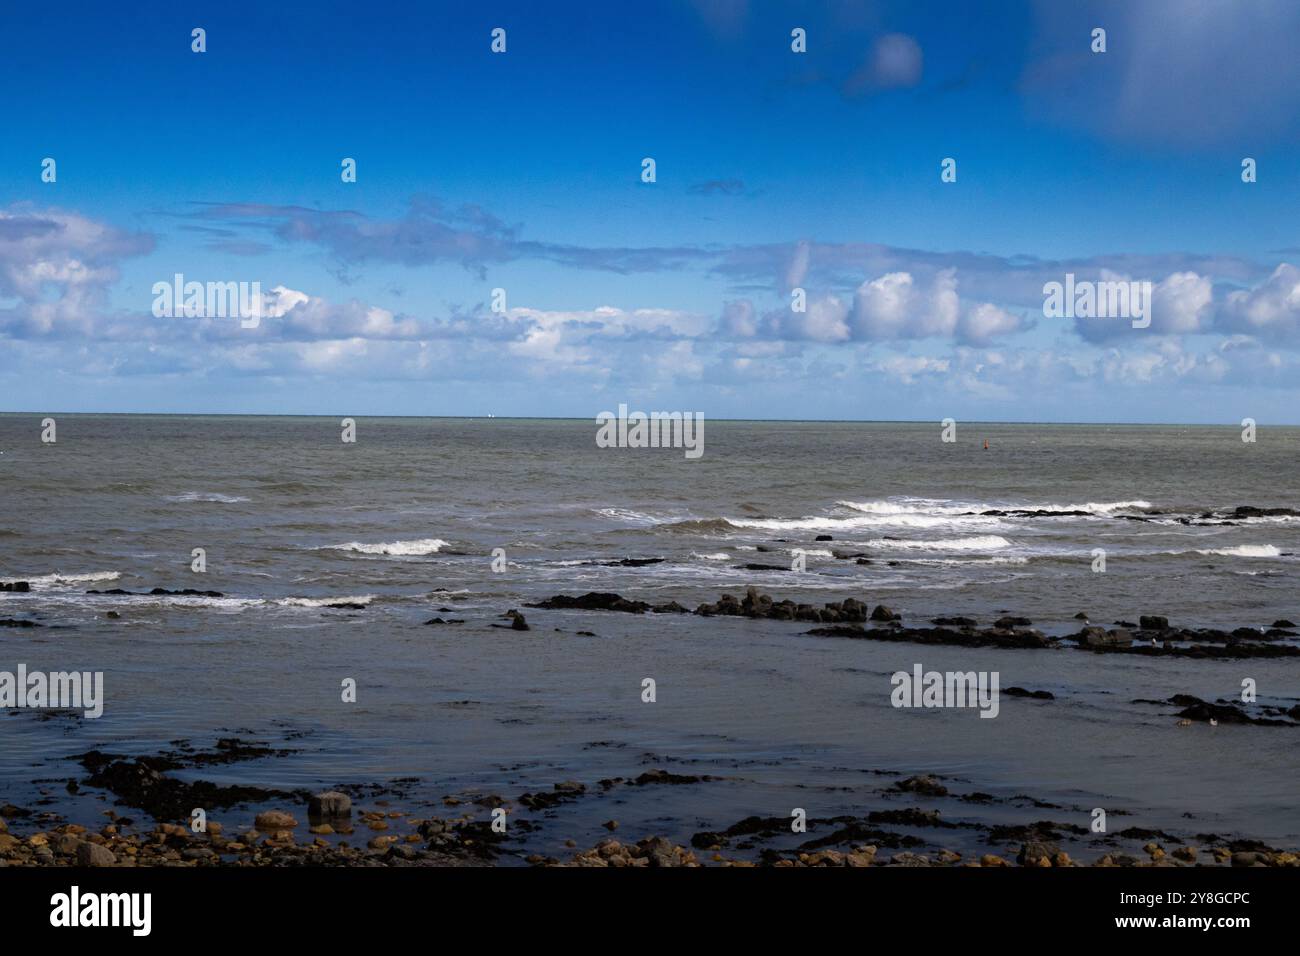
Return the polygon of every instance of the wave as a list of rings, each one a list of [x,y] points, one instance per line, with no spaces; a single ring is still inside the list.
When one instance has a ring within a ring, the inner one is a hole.
[[[595,512],[603,517],[615,520],[632,522],[645,525],[652,525],[660,523],[660,519],[634,510],[612,507],[599,509]]]
[[[904,518],[910,516],[987,518],[979,512],[994,510],[1011,511],[1078,512],[1104,516],[1123,511],[1145,511],[1153,507],[1151,502],[1139,499],[1108,502],[1090,502],[1082,504],[1019,504],[972,502],[961,503],[928,499],[914,499],[888,500],[859,502],[838,500],[838,505],[871,515],[883,517]]]
[[[62,586],[74,586],[86,583],[117,580],[121,576],[119,572],[113,571],[96,571],[74,574],[65,574],[60,572],[18,579],[25,580],[35,589],[44,589]]]
[[[902,559],[902,564],[911,565],[950,567],[1024,565],[1029,564],[1030,558],[1025,556],[993,556],[978,558],[922,558]]]
[[[700,560],[721,561],[730,559],[730,555],[725,552],[719,552],[703,554],[702,553],[692,552],[692,557]]]
[[[270,603],[280,606],[293,607],[318,608],[336,604],[358,604],[367,606],[376,599],[376,595],[364,595],[360,596],[333,596],[321,598],[284,598],[276,599]]]
[[[329,546],[321,550],[337,550],[372,555],[395,556],[422,556],[436,553],[451,543],[439,538],[422,539],[375,543],[353,542]]]
[[[922,550],[945,551],[995,551],[1010,547],[1011,543],[1006,538],[996,535],[983,535],[958,538],[926,539],[875,539],[866,543],[868,547],[884,550]]]
[[[175,502],[236,503],[249,502],[249,498],[242,496],[233,496],[212,492],[186,492],[179,495],[165,496],[167,500]]]
[[[1280,549],[1272,545],[1238,545],[1238,546],[1216,549],[1209,549],[1197,550],[1196,554],[1211,556],[1224,556],[1270,558],[1282,556]]]
[[[1130,500],[1114,502],[1077,504],[1062,506],[1049,505],[1041,506],[1041,510],[1082,511],[1100,515],[1108,515],[1120,511],[1143,511],[1151,509],[1153,506],[1151,502],[1144,500]],[[1037,510],[1032,508],[1027,510]]]
[[[710,519],[689,519],[676,521],[664,524],[660,527],[667,531],[694,534],[707,534],[733,532],[740,530],[743,522],[734,523],[730,520],[725,518],[714,518]]]

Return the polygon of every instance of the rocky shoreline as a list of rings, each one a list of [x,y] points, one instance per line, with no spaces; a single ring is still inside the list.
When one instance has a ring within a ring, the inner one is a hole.
[[[591,810],[592,827],[610,832],[584,848],[572,838],[552,843],[542,839],[556,814],[625,789],[707,786],[726,778],[670,772],[658,766],[631,777],[605,778],[590,785],[572,779],[510,798],[491,792],[442,796],[442,812],[432,814],[410,796],[414,781],[395,781],[390,786],[352,785],[321,792],[222,786],[202,780],[181,780],[174,771],[287,755],[294,751],[227,737],[203,752],[186,746],[170,753],[130,758],[93,751],[74,757],[87,775],[68,783],[69,794],[101,789],[120,809],[99,810],[106,823],[71,823],[55,813],[0,805],[0,866],[70,867],[463,866],[607,867],[730,866],[961,867],[1300,866],[1300,854],[1256,841],[1211,833],[1179,835],[1129,825],[1113,834],[1090,831],[1088,808],[1061,806],[1023,795],[1003,799],[981,792],[959,792],[953,779],[880,770],[868,773],[896,779],[863,798],[870,807],[861,815],[807,816],[798,830],[789,816],[747,817],[722,828],[669,837],[652,831],[615,839],[620,823]],[[965,816],[961,808],[995,804],[1053,817],[1016,824],[978,822]],[[1189,697],[1173,701],[1191,708],[1213,706]],[[205,808],[201,828],[191,815],[196,807]],[[522,845],[548,844],[549,853]]]
[[[160,755],[134,756],[91,750],[74,756],[82,776],[67,781],[68,795],[112,801],[115,808],[94,810],[108,822],[81,815],[76,823],[44,810],[0,805],[0,866],[481,866],[508,865],[601,867],[750,866],[985,866],[1299,866],[1300,854],[1248,839],[1211,833],[1181,835],[1127,826],[1113,835],[1090,833],[1086,808],[1060,807],[1024,795],[1007,800],[976,792],[960,793],[941,777],[872,771],[901,778],[865,799],[863,814],[807,818],[807,832],[793,833],[790,817],[749,817],[690,834],[645,830],[615,837],[620,821],[591,815],[591,833],[581,840],[546,840],[549,821],[568,807],[621,788],[705,786],[720,779],[656,768],[591,783],[569,780],[509,797],[498,794],[446,794],[436,815],[401,786],[340,785],[329,791],[223,785],[193,777],[204,766],[284,756],[294,749],[224,737],[204,751],[185,745]],[[608,591],[555,596],[522,606],[547,611],[691,615],[708,618],[760,620],[808,625],[799,636],[963,647],[1215,659],[1300,657],[1300,629],[1286,618],[1228,630],[1180,626],[1155,613],[1100,625],[1079,611],[1077,628],[1050,635],[1025,617],[1007,614],[984,621],[962,616],[941,616],[914,623],[889,606],[852,597],[819,605],[775,598],[751,586],[740,597],[729,593],[690,609],[674,601],[653,604]],[[1237,724],[1263,728],[1300,727],[1300,705],[1291,708],[1179,694],[1160,700],[1135,699],[1132,703],[1167,708],[1174,724]],[[960,807],[993,803],[1033,812],[1014,825],[982,823],[962,817]],[[1030,706],[1054,706],[1052,692],[1012,686],[1001,692]],[[490,625],[522,632],[540,627],[512,608]],[[217,595],[212,592],[155,590],[89,592],[107,594]],[[199,806],[207,813],[206,830],[194,832],[189,815]],[[42,627],[38,621],[4,617],[0,627]],[[506,832],[492,828],[491,810],[506,810]],[[29,593],[26,581],[0,584],[7,593]],[[429,625],[464,625],[464,618],[436,618]],[[632,566],[659,560],[627,558],[613,564]],[[326,606],[365,610],[356,603]],[[1031,818],[1055,810],[1054,819]]]

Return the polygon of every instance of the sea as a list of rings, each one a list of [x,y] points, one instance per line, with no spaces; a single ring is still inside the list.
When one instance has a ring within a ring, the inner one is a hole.
[[[930,801],[949,821],[994,824],[1048,819],[1088,826],[1097,807],[1133,826],[1300,844],[1300,731],[1284,726],[1177,724],[1169,696],[1236,699],[1249,678],[1263,703],[1300,703],[1300,659],[1207,660],[1066,651],[947,647],[812,636],[805,622],[530,608],[551,595],[602,592],[692,608],[753,586],[775,598],[819,604],[851,597],[892,608],[911,626],[938,616],[1025,616],[1048,635],[1069,635],[1081,627],[1161,614],[1180,627],[1261,628],[1299,616],[1300,489],[1300,429],[1262,426],[1251,443],[1237,426],[960,424],[949,442],[940,423],[706,421],[702,457],[671,448],[597,448],[594,420],[357,417],[351,443],[339,417],[0,414],[0,581],[29,581],[30,593],[0,593],[0,617],[43,625],[0,629],[0,670],[103,671],[103,717],[13,709],[0,714],[0,800],[93,824],[113,795],[66,784],[85,776],[74,756],[92,749],[138,756],[240,736],[292,752],[182,772],[220,783],[280,788],[395,787],[404,812],[436,812],[449,794],[488,819],[482,794],[514,798],[576,779],[589,795],[556,807],[512,842],[512,852],[563,855],[567,840],[590,847],[612,818],[628,838],[722,830],[745,817],[836,817],[896,806],[893,783],[909,774],[939,774],[953,791],[991,794],[993,802]],[[923,669],[998,672],[1001,686],[1050,691],[1052,701],[1003,697],[996,720],[972,710],[892,707],[892,673]],[[598,786],[598,780],[632,779],[652,768],[706,779],[689,786]],[[151,589],[218,591],[221,596],[148,595]],[[45,417],[56,419],[56,441],[41,441]],[[524,613],[529,630],[510,629],[510,609]],[[252,811],[215,814],[248,825]]]

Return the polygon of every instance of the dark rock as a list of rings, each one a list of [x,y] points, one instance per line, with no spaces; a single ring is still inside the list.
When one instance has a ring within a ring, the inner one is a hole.
[[[134,592],[118,588],[103,590],[88,590],[86,594],[118,596],[190,596],[220,598],[225,596],[222,592],[191,589],[170,590],[158,587],[146,592]]]
[[[43,625],[33,621],[21,619],[4,618],[0,618],[0,627],[19,628],[31,628],[42,627]]]
[[[1047,691],[1042,690],[1032,691],[1016,686],[1004,689],[1001,693],[1014,697],[1029,698],[1043,700],[1055,700],[1054,695]]]
[[[1014,630],[993,628],[988,629],[912,628],[899,626],[894,622],[890,622],[891,626],[868,629],[856,624],[839,624],[815,628],[807,632],[809,635],[851,638],[936,645],[946,645],[972,647],[1043,648],[1052,646],[1052,641],[1038,630],[1019,628]]]
[[[1028,627],[1032,625],[1032,621],[1024,617],[1014,617],[1008,616],[997,619],[993,626],[997,628],[1009,629],[1019,627]]]
[[[1121,629],[1108,630],[1096,625],[1084,628],[1072,637],[1082,646],[1091,648],[1121,646],[1127,646],[1132,644],[1132,636],[1128,631]]]
[[[29,581],[15,581],[13,582],[0,582],[0,592],[15,593],[26,593],[31,590]]]
[[[1232,513],[1235,518],[1262,517],[1300,517],[1300,512],[1286,507],[1262,508],[1251,506],[1237,506]]]
[[[577,781],[563,781],[553,785],[551,793],[524,793],[519,799],[520,804],[530,809],[537,810],[547,809],[582,796],[586,791],[585,785]]]
[[[973,627],[977,624],[975,620],[967,617],[957,616],[953,617],[941,617],[933,619],[931,622],[937,625],[947,627]]]
[[[643,559],[626,558],[614,561],[606,562],[602,566],[642,567],[659,563],[663,563],[666,559],[662,558],[647,558]]]
[[[815,536],[815,541],[821,542],[824,541],[830,541],[834,540],[832,536],[828,534],[824,534]]]
[[[1169,630],[1169,623],[1167,618],[1162,616],[1146,615],[1142,615],[1139,620],[1141,628],[1145,630]]]
[[[883,605],[877,605],[871,613],[870,619],[874,621],[888,621],[901,620],[901,615],[889,608]]]
[[[1249,724],[1265,726],[1300,726],[1288,721],[1252,716],[1235,704],[1219,704],[1206,702],[1190,695],[1176,695],[1169,699],[1171,703],[1185,708],[1176,715],[1181,718],[1205,722],[1213,719],[1222,724]]]
[[[642,786],[654,784],[666,784],[681,785],[699,783],[713,778],[706,776],[680,775],[660,769],[655,769],[642,774],[633,781],[633,785]]]
[[[944,796],[948,795],[948,789],[935,777],[931,775],[918,775],[906,779],[895,784],[894,789],[930,796]]]
[[[674,867],[678,865],[677,855],[672,842],[658,835],[641,841],[637,844],[642,856],[648,860],[651,867]]]
[[[425,625],[458,625],[466,622],[462,619],[444,619],[440,617],[436,617],[424,622]]]
[[[615,593],[603,592],[590,592],[578,597],[558,595],[538,603],[524,605],[531,607],[550,609],[605,610],[640,614],[650,609],[650,605],[644,602],[628,600]]]
[[[166,757],[143,757],[130,760],[95,750],[76,756],[91,775],[83,783],[111,791],[122,804],[144,810],[158,820],[188,819],[192,808],[221,809],[247,803],[263,803],[278,799],[293,799],[295,795],[287,792],[244,786],[223,787],[206,781],[184,781],[168,776],[163,772],[183,767],[179,761]],[[243,758],[242,752],[238,758],[216,753],[204,761],[192,759],[193,763],[221,763]]]
[[[1032,865],[1038,865],[1038,861],[1045,859],[1050,862],[1059,852],[1059,848],[1055,843],[1040,841],[1031,841],[1022,845],[1017,857],[1017,862],[1023,866]]]

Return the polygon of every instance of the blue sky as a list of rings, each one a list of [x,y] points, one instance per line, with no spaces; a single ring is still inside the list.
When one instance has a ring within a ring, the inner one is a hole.
[[[1117,3],[651,0],[645,4],[559,3],[63,4],[59,13],[11,4],[0,13],[0,78],[11,92],[0,132],[0,410],[590,416],[614,406],[701,411],[708,417],[1101,421],[1298,422],[1296,380],[1300,335],[1300,161],[1300,7],[1290,2],[1139,0]],[[1153,283],[1152,327],[1044,317],[1042,286],[1067,274]],[[269,312],[255,330],[226,318],[155,318],[152,286],[180,271],[189,281],[260,282]],[[1242,158],[1257,160],[1258,182],[1241,182]],[[342,158],[356,158],[357,182],[340,181]],[[490,52],[492,28],[506,29],[506,53]],[[657,182],[640,182],[642,158],[655,158]],[[957,182],[940,182],[943,158],[957,160]],[[790,310],[792,287],[806,290],[807,312]],[[1091,52],[1093,27],[1106,29],[1107,52]],[[192,28],[206,29],[207,52],[191,51]],[[794,27],[807,31],[807,53],[790,50]],[[493,288],[506,290],[506,312],[489,311]],[[43,158],[57,160],[57,181],[41,182]]]

